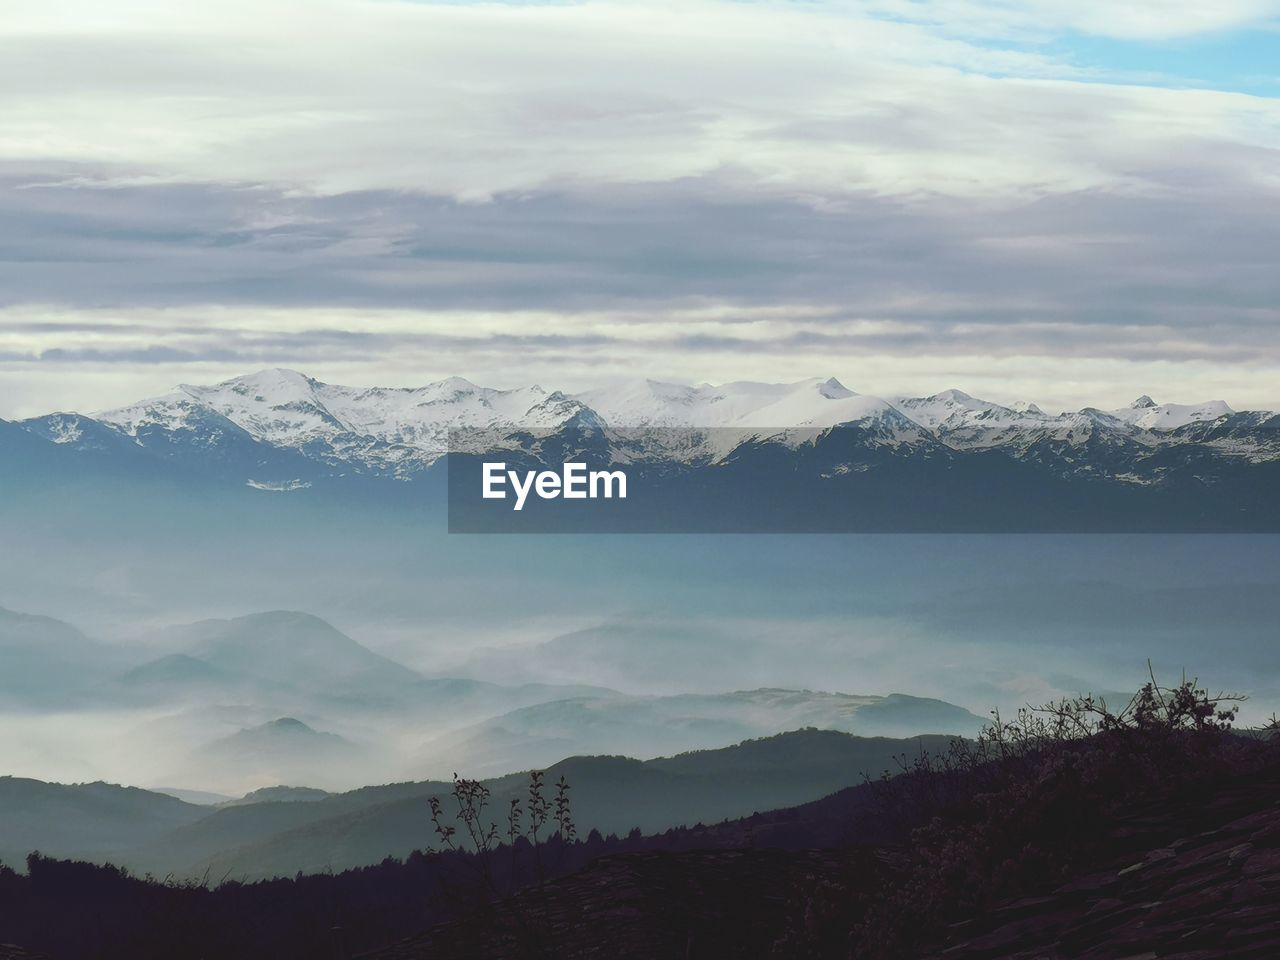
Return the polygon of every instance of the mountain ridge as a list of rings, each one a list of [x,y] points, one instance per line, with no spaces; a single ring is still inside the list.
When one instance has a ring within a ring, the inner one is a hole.
[[[1194,424],[1217,423],[1241,416],[1221,399],[1195,404],[1157,404],[1145,395],[1127,407],[1106,411],[1090,407],[1049,416],[1028,400],[1005,405],[976,398],[955,388],[924,397],[877,397],[854,392],[834,378],[811,378],[790,383],[735,382],[696,386],[641,379],[575,394],[545,390],[537,385],[507,389],[485,388],[457,376],[415,388],[357,388],[325,383],[296,371],[280,368],[260,371],[207,386],[184,384],[170,394],[90,415],[60,412],[15,422],[17,426],[54,444],[99,449],[123,443],[152,449],[181,436],[203,447],[238,442],[297,452],[322,463],[403,477],[426,468],[450,450],[450,431],[555,430],[577,422],[618,429],[825,429],[847,423],[882,423],[907,436],[913,429],[926,433],[954,449],[1018,448],[1043,438],[1071,441],[1100,426],[1129,435],[1147,445],[1159,445],[1159,437]],[[1258,420],[1276,416],[1273,411],[1244,411]],[[1265,452],[1280,458],[1280,448]]]
[[[952,737],[941,735],[908,738],[864,737],[810,727],[747,740],[728,746],[642,760],[608,754],[569,756],[545,767],[547,783],[564,776],[572,786],[575,823],[584,834],[591,829],[622,834],[636,826],[649,833],[683,824],[710,823],[820,799],[894,767],[896,756],[945,748]],[[431,844],[433,835],[426,800],[431,795],[447,796],[451,785],[442,781],[421,781],[370,787],[310,800],[292,800],[222,806],[196,822],[180,825],[137,854],[139,861],[156,869],[202,874],[260,877],[329,870],[380,862],[386,856],[403,856]],[[529,783],[524,772],[486,778],[493,811],[505,810],[511,798],[524,798]]]
[[[357,504],[437,523],[443,514],[453,532],[1280,532],[1280,503],[1271,495],[1280,476],[1280,415],[1270,411],[1235,411],[1221,399],[1195,404],[1161,404],[1144,395],[1125,407],[1045,414],[1035,403],[998,404],[953,388],[927,396],[881,398],[858,393],[831,377],[776,384],[738,381],[717,386],[634,380],[574,395],[536,385],[499,391],[457,377],[416,388],[354,388],[323,383],[295,371],[268,370],[206,386],[187,385],[174,394],[91,416],[52,414],[0,428],[0,475],[12,472],[14,492],[39,499],[52,489],[149,518],[160,508],[188,514],[193,496],[219,515],[229,510],[256,511],[268,499],[323,509]],[[528,472],[579,462],[628,470],[629,496],[587,509],[561,499],[518,514],[498,500],[480,497],[483,463],[497,459]]]

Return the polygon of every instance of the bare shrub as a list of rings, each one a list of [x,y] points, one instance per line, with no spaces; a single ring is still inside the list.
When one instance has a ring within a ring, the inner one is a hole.
[[[490,921],[503,922],[520,952],[529,958],[555,957],[554,938],[546,894],[546,882],[552,865],[546,860],[577,840],[569,796],[570,785],[563,776],[556,782],[554,798],[546,797],[543,771],[530,771],[524,804],[519,797],[512,797],[507,806],[505,831],[489,815],[491,792],[484,782],[453,776],[452,815],[446,813],[445,802],[435,795],[428,799],[432,823],[439,846],[435,852],[450,852],[470,868],[473,882],[470,890],[457,890],[459,912]],[[536,890],[540,910],[531,911],[510,896],[518,889],[531,886]],[[556,829],[545,834],[552,823]]]

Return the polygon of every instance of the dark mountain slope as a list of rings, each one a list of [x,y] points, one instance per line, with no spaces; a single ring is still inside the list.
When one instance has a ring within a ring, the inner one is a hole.
[[[951,739],[942,736],[912,739],[860,738],[832,731],[803,730],[725,748],[642,762],[622,757],[573,757],[547,768],[548,783],[563,776],[571,784],[574,816],[580,831],[624,834],[634,827],[650,833],[683,824],[710,823],[814,800],[896,767],[895,757],[941,748]],[[386,856],[402,857],[435,843],[426,803],[428,796],[448,794],[449,784],[427,782],[374,787],[304,803],[259,804],[220,809],[203,821],[173,833],[157,848],[139,856],[153,869],[257,877],[341,869],[380,862]],[[511,797],[524,797],[528,778],[519,773],[488,781],[494,818],[501,819]]]
[[[925,950],[892,953],[893,958],[939,960],[1269,960],[1280,953],[1280,768],[1223,783],[1208,796],[1186,795],[1179,803],[1146,803],[1103,823],[1114,852],[1105,862],[1058,879],[1034,895],[1000,903],[946,930],[941,945]],[[519,960],[544,952],[561,960],[609,957],[618,960],[812,957],[847,956],[850,944],[858,944],[858,956],[877,955],[848,930],[824,949],[809,941],[810,926],[834,900],[837,910],[850,912],[899,880],[896,853],[842,844],[842,849],[703,849],[604,856],[578,872],[513,897],[501,907],[437,927],[394,946],[362,955],[363,960],[453,960],[468,957]],[[830,840],[838,811],[848,823],[857,789],[797,811],[778,811],[782,820],[822,826],[808,840]],[[726,833],[712,829],[706,838],[726,840]],[[531,949],[529,926],[539,938]]]
[[[20,864],[33,849],[49,855],[91,857],[107,855],[116,850],[153,841],[168,831],[204,818],[209,810],[160,793],[102,783],[63,785],[7,776],[0,778],[0,821],[3,825],[3,839],[0,843],[0,860],[11,865]]]

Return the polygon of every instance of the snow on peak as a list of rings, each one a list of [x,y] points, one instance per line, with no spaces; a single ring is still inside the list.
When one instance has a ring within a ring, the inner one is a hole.
[[[84,431],[79,417],[73,414],[56,413],[45,418],[46,430],[45,434],[50,441],[56,444],[65,444],[78,442],[83,436]]]
[[[958,390],[950,389],[931,396],[915,398],[896,398],[892,404],[906,416],[923,426],[932,429],[948,426],[953,427],[967,423],[977,417],[989,419],[994,415],[1003,415],[1015,419],[1018,415],[1016,411],[988,401],[980,400]]]
[[[825,397],[829,399],[844,399],[857,395],[852,391],[848,390],[840,381],[833,377],[831,377],[819,385],[819,392]]]
[[[746,381],[692,386],[647,380],[631,381],[579,393],[576,398],[598,413],[613,427],[658,427],[689,428],[748,427],[755,428],[826,427],[880,413],[889,407],[884,401],[855,394],[834,378],[813,378],[792,383],[774,384]]]
[[[1197,404],[1157,404],[1144,395],[1129,406],[1120,410],[1109,411],[1110,415],[1133,426],[1153,431],[1172,430],[1199,421],[1211,421],[1233,414],[1234,410],[1221,400],[1209,401]]]
[[[485,390],[468,379],[461,377],[454,376],[429,384],[413,391],[421,397],[429,396],[440,399],[448,399],[463,396],[469,396]],[[540,389],[534,386],[534,390]]]
[[[1190,405],[1158,404],[1145,395],[1123,410],[1047,414],[1030,401],[1003,406],[953,388],[928,396],[884,399],[851,391],[835,378],[811,378],[786,384],[743,381],[690,385],[636,377],[573,395],[536,386],[508,389],[484,387],[458,376],[413,388],[356,388],[324,383],[295,370],[272,368],[207,386],[183,385],[172,394],[97,415],[104,424],[145,444],[153,432],[183,431],[209,444],[241,430],[260,442],[303,452],[307,456],[405,476],[437,460],[449,447],[451,431],[474,430],[478,446],[513,429],[624,428],[729,429],[713,443],[707,436],[687,445],[690,449],[731,442],[733,434],[797,438],[809,431],[856,423],[882,443],[901,444],[939,440],[956,449],[993,448],[1028,451],[1044,440],[1078,445],[1099,431],[1148,446],[1161,444],[1160,433],[1200,421],[1213,421],[1234,413],[1222,400]],[[44,419],[41,429],[56,442],[81,442],[81,424]],[[662,438],[655,436],[656,452],[677,456]]]
[[[212,388],[206,387],[201,389],[229,388],[241,393],[247,393],[251,391],[270,392],[277,390],[290,391],[312,388],[320,383],[303,373],[289,368],[268,368],[249,374],[243,375],[226,380]]]
[[[175,393],[99,415],[100,419],[135,437],[145,427],[190,428],[214,418],[241,428],[254,438],[280,447],[325,449],[327,458],[390,468],[399,473],[429,464],[447,451],[450,430],[474,428],[483,430],[516,426],[554,428],[582,412],[578,403],[548,402],[548,394],[538,387],[503,390],[481,387],[461,377],[452,377],[417,388],[357,388],[328,384],[289,369],[268,369],[210,385],[181,385]]]

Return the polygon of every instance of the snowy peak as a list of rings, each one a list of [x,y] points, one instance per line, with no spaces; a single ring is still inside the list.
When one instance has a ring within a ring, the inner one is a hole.
[[[844,399],[855,396],[854,392],[849,390],[841,383],[836,378],[832,377],[824,381],[819,387],[819,393],[826,398],[835,400]]]
[[[949,431],[980,423],[989,426],[1017,421],[1022,415],[1018,411],[988,401],[977,399],[959,390],[951,389],[923,398],[897,398],[892,401],[894,406],[909,418],[929,429]],[[1035,413],[1039,415],[1039,409],[1035,408]]]
[[[745,420],[739,425],[746,426],[823,428],[866,420],[896,419],[892,406],[880,398],[857,394],[844,388],[839,382],[830,380],[821,382],[805,381],[766,405],[753,412],[750,420]]]
[[[540,399],[527,410],[521,419],[527,425],[544,425],[550,427],[602,430],[607,426],[595,411],[581,401],[557,391],[553,391]]]
[[[95,413],[95,419],[116,428],[126,435],[135,439],[148,430],[158,430],[174,433],[185,431],[196,433],[215,431],[221,426],[230,427],[236,426],[196,397],[180,390],[171,394],[137,403],[127,407]]]
[[[254,396],[260,401],[268,399],[284,400],[304,394],[310,395],[314,389],[323,385],[318,381],[298,371],[286,368],[271,368],[233,378],[213,386],[201,386],[183,385],[178,389],[200,393],[228,390],[244,396]]]
[[[524,427],[554,429],[583,414],[583,406],[560,394],[549,395],[538,386],[509,390],[482,387],[458,376],[414,388],[357,388],[328,384],[289,369],[270,369],[206,386],[184,384],[172,394],[98,415],[98,419],[137,439],[152,431],[189,431],[210,437],[225,429],[243,431],[249,438],[281,448],[301,451],[319,460],[408,477],[447,453],[450,430]]]
[[[1145,395],[1125,408],[1108,412],[1115,418],[1129,424],[1146,430],[1161,431],[1174,430],[1192,423],[1215,420],[1234,414],[1231,407],[1221,400],[1209,401],[1197,404],[1157,404]]]
[[[56,445],[66,445],[82,450],[108,451],[130,446],[131,442],[116,429],[93,418],[73,413],[60,412],[24,421],[20,427]]]
[[[233,379],[213,386],[182,385],[179,390],[197,403],[211,409],[245,429],[259,439],[280,440],[292,436],[310,437],[334,431],[347,431],[350,427],[325,406],[323,394],[329,387],[293,370],[275,369]]]
[[[859,396],[835,379],[814,378],[788,384],[772,384],[746,381],[692,386],[649,380],[635,380],[578,394],[576,398],[597,412],[612,427],[723,428],[759,427],[779,429],[797,426],[828,426],[841,421],[845,408],[851,412],[849,418],[865,415],[864,408],[882,409],[884,402],[865,397],[871,404],[858,405]]]
[[[421,396],[433,395],[441,399],[457,399],[464,396],[469,396],[484,390],[466,378],[454,376],[425,386],[413,392]],[[535,386],[533,390],[541,389]]]

